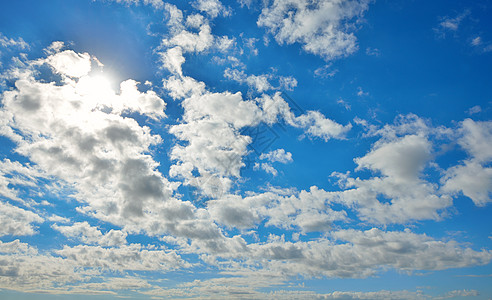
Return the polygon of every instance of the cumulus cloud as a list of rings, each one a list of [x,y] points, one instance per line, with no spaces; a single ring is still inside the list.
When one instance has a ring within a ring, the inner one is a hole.
[[[487,264],[492,258],[492,253],[486,250],[476,251],[469,248],[464,248],[454,241],[446,242],[437,241],[427,236],[413,233],[408,230],[402,232],[384,231],[374,228],[366,231],[350,230],[333,231],[330,235],[334,240],[326,240],[303,242],[285,242],[280,239],[263,244],[256,244],[251,246],[256,256],[269,260],[269,268],[281,270],[285,272],[294,274],[299,272],[311,276],[323,275],[331,277],[363,277],[374,275],[378,270],[380,266],[388,266],[396,269],[409,271],[422,270],[438,270],[475,265]]]
[[[353,1],[349,0],[345,1],[333,1],[329,0],[321,1],[292,0],[286,1],[276,1],[266,2],[257,23],[260,26],[265,27],[272,33],[279,44],[285,44],[301,43],[305,51],[321,56],[327,60],[331,60],[352,54],[358,49],[357,45],[356,38],[352,31],[354,24],[361,15],[368,9],[370,1],[362,0]]]
[[[289,90],[293,90],[297,85],[297,80],[290,76],[279,76],[275,74],[248,75],[242,70],[241,70],[226,68],[224,72],[224,77],[235,81],[242,84],[246,84],[252,89],[259,93],[262,93],[266,91],[276,89],[274,90],[282,89]],[[270,82],[275,81],[279,82],[275,86]]]
[[[212,200],[207,202],[208,209],[213,218],[219,223],[231,227],[241,228],[242,229],[253,228],[261,222],[265,221],[265,225],[285,229],[291,229],[295,228],[304,232],[320,232],[329,231],[334,221],[343,221],[347,220],[347,213],[343,210],[333,210],[329,205],[330,194],[313,186],[309,191],[302,191],[287,195],[283,195],[273,192],[262,193],[245,197],[244,198],[237,195],[228,195],[216,200]]]
[[[59,73],[73,77],[81,77],[88,74],[91,70],[91,56],[87,53],[77,53],[71,50],[67,50],[62,52],[57,53],[48,57],[49,58],[45,61],[49,64]]]
[[[39,180],[48,177],[38,168],[28,165],[24,165],[18,162],[5,159],[0,162],[0,195],[19,202],[25,203],[26,201],[19,197],[19,191],[14,187],[19,186],[28,187],[33,190],[37,187]]]
[[[174,251],[156,250],[145,249],[141,244],[131,244],[113,248],[105,248],[98,246],[79,245],[72,247],[64,246],[64,248],[55,252],[70,262],[74,262],[77,266],[93,268],[104,268],[121,271],[126,270],[143,271],[156,270],[168,270],[180,267],[186,267],[191,265],[184,262]]]
[[[285,152],[285,150],[283,149],[277,149],[267,153],[263,153],[260,155],[260,159],[265,159],[271,162],[289,163],[293,161],[291,152]]]
[[[114,246],[126,244],[127,233],[117,230],[112,229],[104,234],[99,230],[95,227],[91,226],[88,222],[77,222],[70,226],[66,225],[62,226],[56,224],[52,225],[52,228],[60,232],[64,235],[70,238],[76,238],[85,243],[90,244],[97,244],[103,246]]]
[[[231,10],[230,8],[226,8],[219,0],[196,0],[193,4],[197,9],[203,12],[204,12],[212,18],[215,18],[220,15],[227,16],[231,14]]]
[[[1,111],[8,117],[4,126],[12,130],[2,130],[17,143],[16,151],[27,157],[46,174],[60,180],[73,188],[73,196],[80,204],[77,211],[126,228],[133,232],[145,231],[150,234],[172,233],[177,236],[193,237],[203,233],[202,239],[221,236],[220,230],[205,216],[197,217],[195,207],[172,197],[177,184],[169,182],[157,169],[158,164],[149,154],[151,146],[162,142],[161,137],[150,132],[148,127],[140,124],[134,119],[124,116],[125,112],[136,112],[145,118],[164,119],[165,102],[152,91],[140,92],[135,81],[130,80],[122,83],[119,95],[107,85],[102,85],[90,74],[78,78],[64,73],[65,68],[70,69],[68,65],[59,70],[53,66],[53,71],[62,77],[61,82],[42,82],[33,76],[43,60],[37,60],[19,74],[24,74],[15,81],[15,88],[3,94]],[[94,228],[85,226],[83,222],[78,229],[59,226],[55,227],[70,236],[75,235],[87,242],[94,242],[97,237],[105,245],[110,245],[124,239],[125,234],[115,231],[100,236]],[[12,216],[19,216],[19,222],[4,218],[12,224],[4,226],[8,234],[15,229],[20,234],[33,234],[30,223],[41,220],[35,214],[2,203],[2,209]],[[46,63],[52,66],[59,57],[54,54],[45,59]],[[73,56],[71,52],[61,52],[77,58],[85,57],[78,54]],[[156,221],[164,218],[170,220],[156,225]]]
[[[443,190],[453,193],[460,192],[471,199],[477,206],[483,206],[492,200],[492,168],[487,166],[492,160],[492,122],[477,122],[470,119],[467,119],[462,122],[458,132],[459,137],[458,142],[461,147],[469,154],[469,158],[464,160],[463,164],[449,168],[442,180],[444,183]]]
[[[8,38],[1,33],[0,34],[0,47],[4,48],[15,47],[21,49],[29,49],[29,44],[26,43],[22,38],[18,38],[17,40],[12,38]]]
[[[36,227],[32,223],[42,223],[44,219],[35,213],[4,202],[0,200],[0,236],[10,235],[15,236],[32,235],[36,233]]]
[[[354,178],[347,174],[334,173],[344,190],[334,197],[334,201],[338,201],[358,211],[360,219],[382,224],[395,223],[404,223],[414,220],[421,220],[428,219],[439,220],[446,213],[446,209],[452,205],[452,197],[438,190],[436,186],[424,179],[423,172],[428,166],[433,154],[433,146],[429,135],[432,129],[427,126],[423,120],[414,116],[400,118],[395,125],[387,125],[371,134],[381,135],[380,139],[373,146],[372,150],[364,156],[354,159],[357,166],[356,171],[367,170],[371,171],[372,176],[367,179]]]

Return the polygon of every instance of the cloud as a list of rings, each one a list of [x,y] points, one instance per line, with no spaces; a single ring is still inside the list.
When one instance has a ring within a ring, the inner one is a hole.
[[[159,9],[163,8],[165,4],[164,3],[162,0],[100,0],[103,1],[111,1],[127,5],[140,5],[141,3],[144,5],[152,5],[154,8]]]
[[[464,19],[470,15],[470,10],[466,10],[454,17],[447,16],[440,18],[440,22],[435,30],[435,31],[440,33],[444,38],[446,31],[456,31],[458,30],[460,25],[463,20]]]
[[[266,226],[271,226],[283,229],[299,229],[304,232],[324,232],[330,229],[333,222],[347,220],[346,216],[346,212],[342,210],[338,211],[331,209],[329,203],[329,194],[313,186],[309,191],[305,191],[297,192],[286,195],[270,192],[256,194],[243,198],[237,195],[226,195],[216,200],[207,201],[207,206],[210,213],[217,223],[223,224],[229,227],[234,227],[242,229],[252,228],[264,221]]]
[[[280,93],[276,92],[273,96],[264,95],[260,98],[258,100],[264,112],[264,121],[268,124],[273,124],[283,119],[288,125],[298,128],[304,129],[307,135],[311,137],[320,138],[326,141],[332,138],[339,139],[344,139],[347,132],[351,129],[352,125],[348,124],[344,126],[326,117],[318,111],[308,111],[305,113],[296,117],[292,111],[288,103],[281,97]]]
[[[221,236],[220,230],[205,217],[195,216],[196,209],[188,203],[171,197],[178,184],[169,182],[157,169],[158,163],[149,155],[150,147],[161,142],[161,137],[151,133],[148,127],[140,124],[134,119],[122,115],[128,111],[139,113],[144,118],[163,119],[165,104],[151,89],[144,93],[138,91],[136,82],[131,80],[123,82],[118,95],[106,85],[90,88],[92,84],[99,84],[90,74],[78,78],[65,75],[65,68],[69,69],[68,62],[60,71],[53,66],[53,71],[61,76],[61,82],[41,82],[31,75],[43,60],[37,60],[20,73],[23,77],[16,79],[14,89],[4,92],[2,112],[9,117],[4,125],[12,130],[3,130],[17,143],[16,150],[27,158],[46,174],[72,187],[74,191],[73,197],[80,203],[77,211],[126,228],[132,232],[146,232],[152,235],[168,232],[181,237],[202,234],[204,239]],[[18,216],[22,226],[16,221],[9,221],[11,225],[4,226],[9,235],[15,229],[23,234],[33,234],[30,223],[41,220],[35,214],[2,203],[2,208],[11,215]],[[98,235],[97,231],[81,226],[79,231],[85,229],[82,239],[92,243]],[[100,237],[107,246],[113,243],[112,239],[124,237],[115,231]],[[163,218],[173,220],[156,225],[156,221]],[[68,228],[59,226],[60,230],[70,235]],[[47,57],[46,63],[56,60],[51,56]],[[78,54],[74,56],[70,52],[70,57],[84,57]]]
[[[46,62],[52,66],[57,72],[68,76],[75,77],[81,77],[86,75],[90,72],[91,68],[91,56],[87,53],[78,54],[71,50],[65,50],[67,51],[60,52],[53,55],[49,56]]]
[[[35,227],[32,223],[41,223],[45,220],[37,214],[33,212],[8,204],[9,203],[0,202],[0,236],[10,235],[15,236],[32,235],[36,233]]]
[[[359,1],[322,1],[290,0],[288,1],[282,1],[264,2],[266,3],[257,22],[258,26],[266,27],[274,36],[276,40],[279,44],[285,44],[301,43],[305,51],[321,56],[326,60],[332,60],[341,57],[348,56],[357,50],[356,36],[351,32],[358,18],[369,8],[370,1],[363,0]]]
[[[48,178],[42,171],[35,167],[30,166],[29,164],[23,166],[21,163],[7,159],[0,161],[0,195],[13,200],[26,204],[26,201],[19,197],[19,191],[14,188],[17,186],[26,186],[33,190],[38,186],[39,180],[40,179]]]
[[[366,54],[370,56],[376,56],[376,57],[381,55],[381,51],[377,48],[375,48],[367,47],[366,50]]]
[[[266,91],[276,89],[274,90],[282,89],[289,90],[293,90],[297,85],[297,80],[290,76],[279,76],[275,74],[248,75],[242,70],[241,70],[226,68],[224,72],[224,77],[235,81],[242,84],[246,84],[252,89],[256,90],[256,92],[261,93]],[[271,82],[275,80],[279,83],[274,87]]]
[[[453,193],[461,192],[468,197],[478,206],[483,206],[490,202],[492,197],[492,168],[486,166],[492,161],[492,122],[477,122],[470,119],[467,119],[462,122],[458,132],[458,144],[469,154],[469,158],[463,161],[463,164],[449,168],[442,180],[444,184],[443,190]]]
[[[90,268],[101,268],[120,271],[126,270],[143,271],[161,271],[174,269],[180,267],[189,267],[190,265],[184,262],[174,251],[154,250],[145,249],[141,244],[122,245],[114,248],[105,248],[98,246],[79,245],[72,247],[65,246],[60,250],[55,252],[62,257],[78,266]]]
[[[289,152],[285,152],[285,150],[283,149],[277,149],[271,151],[267,153],[263,153],[260,155],[260,159],[263,160],[265,159],[271,162],[280,162],[285,164],[293,161],[292,158],[292,154]]]
[[[117,230],[112,229],[103,235],[100,230],[95,227],[91,226],[87,221],[75,223],[69,226],[61,226],[54,223],[51,227],[56,230],[60,232],[64,235],[70,238],[76,238],[84,243],[89,244],[96,244],[100,245],[104,247],[112,246],[116,246],[126,244],[127,233]]]
[[[208,14],[211,18],[215,18],[220,15],[227,16],[231,15],[231,10],[230,8],[226,8],[219,0],[196,0],[193,4],[194,7],[199,10]]]
[[[16,40],[12,38],[8,38],[1,33],[0,34],[0,47],[5,48],[15,47],[20,49],[25,50],[30,48],[28,43],[27,43],[21,38],[19,38]]]
[[[477,106],[474,106],[470,108],[466,111],[467,114],[471,115],[479,113],[483,110],[482,109],[479,105],[475,105]]]
[[[317,68],[314,72],[314,76],[316,77],[325,78],[330,78],[334,77],[339,70],[337,69],[332,69],[333,64],[331,63],[329,63],[325,65],[325,66]]]
[[[333,173],[339,179],[339,183],[344,190],[338,194],[333,199],[355,209],[359,214],[360,219],[380,224],[405,223],[414,220],[423,220],[427,219],[440,220],[448,207],[452,206],[452,199],[449,195],[438,190],[436,186],[426,180],[423,172],[432,160],[433,144],[429,137],[434,129],[429,128],[421,119],[414,116],[407,116],[400,120],[393,126],[387,125],[371,134],[382,135],[381,139],[374,143],[372,150],[365,155],[353,160],[357,165],[356,171],[369,170],[373,174],[367,179],[353,178],[348,174]]]

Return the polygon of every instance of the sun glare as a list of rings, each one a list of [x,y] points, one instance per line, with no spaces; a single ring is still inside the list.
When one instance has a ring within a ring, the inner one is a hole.
[[[106,75],[99,74],[97,75],[88,75],[81,78],[79,80],[76,87],[77,88],[77,92],[83,95],[88,95],[98,97],[102,97],[109,96],[114,94],[114,90],[111,86],[111,79]]]

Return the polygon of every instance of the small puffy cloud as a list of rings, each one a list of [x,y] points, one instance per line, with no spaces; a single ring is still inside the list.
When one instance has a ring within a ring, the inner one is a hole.
[[[62,52],[57,53],[49,57],[46,61],[59,73],[73,77],[81,77],[88,74],[91,69],[91,56],[87,53],[77,53],[71,50],[67,50]]]
[[[362,91],[364,90],[360,87],[358,87],[357,96],[361,97],[366,96],[370,95],[369,94],[368,92]]]
[[[329,63],[325,65],[325,66],[317,68],[314,72],[314,76],[316,77],[325,78],[331,78],[335,76],[338,71],[339,70],[335,68],[335,69],[332,68],[333,64],[331,63]]]
[[[439,21],[440,21],[438,25],[434,29],[434,30],[438,35],[439,37],[444,38],[448,32],[457,32],[463,20],[468,17],[471,13],[469,10],[464,10],[463,12],[454,17],[449,16],[441,17]]]
[[[477,46],[482,44],[482,39],[479,35],[478,37],[473,38],[471,42],[472,47],[473,46]]]
[[[295,126],[308,129],[306,130],[307,136],[318,137],[326,141],[333,138],[343,139],[348,131],[352,128],[351,124],[346,125],[342,125],[332,120],[325,117],[324,115],[317,111],[308,111],[307,114],[302,115],[294,119]]]
[[[224,72],[224,77],[235,81],[241,83],[246,83],[249,87],[253,88],[260,93],[264,92],[273,88],[269,81],[272,77],[272,75],[263,74],[261,75],[248,75],[242,70],[227,68]]]
[[[279,44],[285,44],[301,43],[305,51],[318,55],[327,60],[331,60],[349,55],[353,53],[357,50],[356,38],[349,28],[353,28],[354,22],[368,9],[370,1],[366,0],[342,1],[310,1],[304,0],[300,1],[290,0],[288,1],[279,1],[265,2],[262,12],[257,23],[260,26],[265,27],[272,33]]]
[[[214,37],[211,33],[211,27],[207,24],[201,25],[198,33],[194,33],[186,30],[183,30],[175,35],[169,39],[163,39],[162,45],[168,47],[179,46],[185,52],[201,52],[211,47],[214,41]]]
[[[231,15],[231,9],[226,7],[218,0],[196,0],[193,4],[194,7],[199,10],[206,13],[208,15],[212,18],[215,18],[220,15],[227,16]]]
[[[279,76],[275,74],[248,75],[242,70],[234,69],[230,68],[226,68],[224,72],[224,77],[242,84],[246,84],[252,89],[253,89],[259,93],[274,89],[279,90],[277,89],[293,90],[297,85],[297,81],[294,77],[290,76]],[[275,86],[270,82],[278,82]]]
[[[29,44],[28,44],[21,38],[19,38],[16,40],[12,38],[8,38],[1,33],[0,34],[0,47],[5,48],[15,47],[16,48],[23,49],[21,50],[29,49]]]
[[[375,48],[367,47],[366,50],[366,54],[370,56],[379,56],[381,55],[381,51],[377,48]]]
[[[265,160],[267,160],[273,163],[274,162],[288,163],[293,161],[292,158],[292,154],[289,152],[285,152],[285,150],[283,149],[277,149],[267,153],[263,153],[260,155],[260,159]]]
[[[482,110],[482,109],[479,105],[475,105],[477,106],[474,106],[467,110],[466,113],[470,115],[476,114],[481,112]]]

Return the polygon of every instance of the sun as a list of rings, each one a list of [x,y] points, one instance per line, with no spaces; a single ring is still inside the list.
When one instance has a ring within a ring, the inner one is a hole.
[[[116,93],[112,87],[112,79],[109,75],[103,74],[97,74],[95,75],[88,75],[81,77],[78,81],[76,85],[77,92],[82,95],[86,96],[90,96],[98,98],[103,97],[112,96]]]

